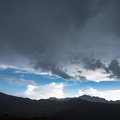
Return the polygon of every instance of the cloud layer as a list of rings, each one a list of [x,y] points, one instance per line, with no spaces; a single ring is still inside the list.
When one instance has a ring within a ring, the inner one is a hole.
[[[36,85],[35,81],[33,80],[26,80],[22,78],[17,79],[16,77],[9,76],[5,75],[1,75],[0,78],[2,81],[6,82],[10,85],[21,86],[32,85]]]
[[[34,69],[39,72],[39,74],[45,73],[66,79],[85,80],[90,78],[83,72],[86,70],[90,70],[96,72],[97,69],[102,69],[104,74],[108,74],[108,79],[112,78],[119,79],[120,75],[119,71],[120,71],[119,61],[120,53],[119,54],[120,49],[119,44],[120,46],[120,24],[119,20],[120,20],[119,8],[120,2],[117,0],[54,0],[51,1],[47,0],[35,0],[37,1],[28,0],[24,1],[24,0],[19,1],[11,0],[12,1],[6,0],[7,1],[1,0],[0,3],[0,27],[0,65],[16,67],[18,69]],[[78,73],[79,70],[82,73]]]
[[[64,98],[63,87],[65,86],[61,83],[58,84],[53,82],[53,83],[48,84],[44,85],[36,86],[32,85],[28,85],[26,90],[24,92],[22,96],[32,99],[38,99],[36,100],[43,99],[47,99],[51,97],[62,98]]]

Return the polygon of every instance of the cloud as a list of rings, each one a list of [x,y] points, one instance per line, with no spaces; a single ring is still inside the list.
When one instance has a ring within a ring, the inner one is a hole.
[[[88,59],[85,59],[84,62],[84,68],[87,70],[91,70],[95,71],[96,70],[97,72],[98,68],[100,70],[102,74],[106,74],[108,78],[120,79],[120,64],[119,60],[115,59],[111,60],[109,64],[108,65],[107,67],[105,64],[103,64],[100,60],[92,59],[94,58],[90,59],[92,58]],[[103,76],[101,75],[100,75],[101,77]],[[98,76],[99,78],[99,75]]]
[[[99,91],[91,87],[88,87],[88,89],[84,91],[80,90],[79,90],[78,94],[79,96],[84,95],[97,96],[95,97],[105,98],[107,100],[115,100],[113,101],[117,100],[120,100],[120,95],[119,97],[120,91],[120,90],[111,90],[103,91]]]
[[[56,83],[54,81],[53,83],[37,86],[32,85],[28,85],[26,90],[24,91],[23,96],[31,99],[38,99],[36,100],[43,99],[47,99],[51,97],[62,98],[64,98],[64,91],[63,93],[64,84],[62,83]]]
[[[74,79],[74,77],[73,77],[68,74],[67,73],[66,71],[61,68],[60,68],[56,66],[44,66],[42,69],[41,67],[42,71],[47,72],[51,71],[51,74],[54,75],[55,75],[64,79]],[[40,68],[39,64],[38,67],[36,64],[35,69],[40,69]]]
[[[85,69],[92,70],[96,71],[94,70],[99,69],[105,68],[105,65],[99,60],[97,60],[93,58],[87,58],[83,60]]]
[[[111,60],[111,62],[107,65],[109,66],[105,66],[105,64],[104,64],[99,60],[94,60],[91,62],[87,61],[87,64],[85,63],[86,66],[85,66],[87,70],[94,70],[95,72],[95,69],[100,69],[105,71],[101,72],[104,74],[108,74],[108,77],[111,78],[120,79],[120,64],[118,60],[116,59],[115,59]]]
[[[116,79],[120,79],[120,64],[118,60],[112,60],[110,64],[109,65],[108,69],[111,73],[112,74],[108,77],[115,77]]]
[[[91,88],[93,87],[89,87],[88,89],[83,92],[84,91],[79,90],[79,95],[84,95],[82,94],[93,96],[97,96],[101,98],[102,97],[104,97],[104,93],[100,91],[96,91],[98,90]]]
[[[98,69],[94,71],[92,70],[84,70],[82,74],[84,76],[86,76],[86,80],[89,81],[93,81],[97,82],[104,81],[115,81],[116,79],[108,77],[112,74],[108,73],[107,73],[102,69]]]
[[[5,92],[5,89],[1,88],[0,87],[0,92]]]
[[[45,73],[50,75],[54,75],[60,77],[64,79],[77,79],[73,76],[77,76],[79,74],[75,68],[77,67],[83,73],[80,75],[87,79],[88,77],[83,75],[84,69],[92,69],[95,73],[97,69],[104,69],[104,65],[109,64],[110,60],[114,60],[119,55],[120,47],[119,48],[120,43],[119,39],[120,35],[120,18],[119,9],[120,2],[117,0],[73,0],[57,0],[47,1],[41,0],[31,1],[33,0],[25,1],[16,1],[12,0],[11,2],[2,0],[0,2],[0,9],[1,7],[0,16],[1,20],[0,21],[0,65],[6,67],[4,66],[8,66],[14,68],[26,70],[30,72],[31,69],[34,73],[39,70],[39,74]],[[74,73],[72,72],[74,69]],[[66,73],[65,68],[67,71]]]
[[[33,80],[27,80],[22,78],[18,79],[15,77],[5,75],[1,75],[0,78],[4,81],[11,85],[20,86],[32,85],[36,85],[35,81]]]
[[[81,75],[75,75],[74,78],[74,80],[87,81],[86,77]]]

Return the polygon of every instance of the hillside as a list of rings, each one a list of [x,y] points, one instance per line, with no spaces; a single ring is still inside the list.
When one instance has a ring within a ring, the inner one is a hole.
[[[66,101],[49,100],[32,100],[25,98],[16,97],[0,93],[0,115],[8,114],[9,115],[19,116],[34,117],[43,117],[61,119],[69,119],[80,120],[84,119],[85,120],[101,119],[108,120],[106,119],[113,120],[119,120],[120,118],[120,104],[101,103],[99,102],[91,102],[78,98],[70,99]]]

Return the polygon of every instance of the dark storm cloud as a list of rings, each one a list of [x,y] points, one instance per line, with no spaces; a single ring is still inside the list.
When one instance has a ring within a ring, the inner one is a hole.
[[[65,79],[73,79],[75,78],[71,76],[64,71],[58,68],[52,68],[51,71],[53,75],[57,75]]]
[[[82,81],[87,81],[86,77],[81,75],[75,75],[74,78],[75,79]]]
[[[76,71],[80,74],[83,72],[81,71]]]
[[[95,72],[96,69],[100,69],[105,68],[105,65],[99,60],[97,60],[93,58],[88,58],[83,60],[84,64],[84,68],[90,70],[94,70]]]
[[[34,68],[37,69],[43,70],[41,71],[44,72],[49,72],[49,70],[52,74],[53,75],[57,75],[57,76],[62,78],[65,79],[75,79],[75,78],[71,76],[68,74],[67,74],[66,70],[64,70],[60,68],[59,69],[59,65],[58,67],[54,65],[51,66],[47,64],[44,64],[44,66],[41,62],[41,66],[39,62],[39,64],[35,64]]]
[[[120,62],[119,64],[118,60],[112,60],[108,67],[109,72],[111,72],[111,75],[108,77],[113,77],[111,78],[115,77],[116,79],[120,79]]]
[[[27,64],[32,65],[34,69],[40,69],[43,71],[51,72],[53,74],[61,77],[65,79],[71,79],[75,78],[67,73],[64,69],[68,70],[70,68],[65,68],[74,64],[79,66],[84,59],[87,58],[89,59],[84,61],[84,68],[89,69],[95,70],[101,68],[105,68],[101,61],[102,59],[106,59],[106,60],[115,58],[119,53],[120,49],[119,32],[120,25],[119,21],[120,17],[119,13],[119,9],[120,2],[117,0],[33,0],[19,0],[21,1],[13,0],[0,0],[0,64],[8,64],[16,66],[23,64]],[[93,58],[89,58],[92,54]]]
[[[107,77],[111,78],[120,79],[120,62],[119,61],[115,59],[110,61],[109,65],[107,66],[100,61],[101,60],[92,59],[88,59],[86,60],[85,58],[84,62],[84,66],[86,70],[91,70],[95,71],[96,69],[100,69],[105,71],[102,73],[107,74],[111,74]]]

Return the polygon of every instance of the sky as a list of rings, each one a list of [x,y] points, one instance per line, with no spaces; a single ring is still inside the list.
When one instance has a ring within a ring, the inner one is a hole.
[[[118,0],[0,0],[0,91],[9,94],[22,97],[26,97],[32,99],[46,99],[50,97],[62,98],[69,97],[78,97],[84,95],[96,96],[110,100],[120,100],[120,31],[120,7],[119,9],[120,1]]]

